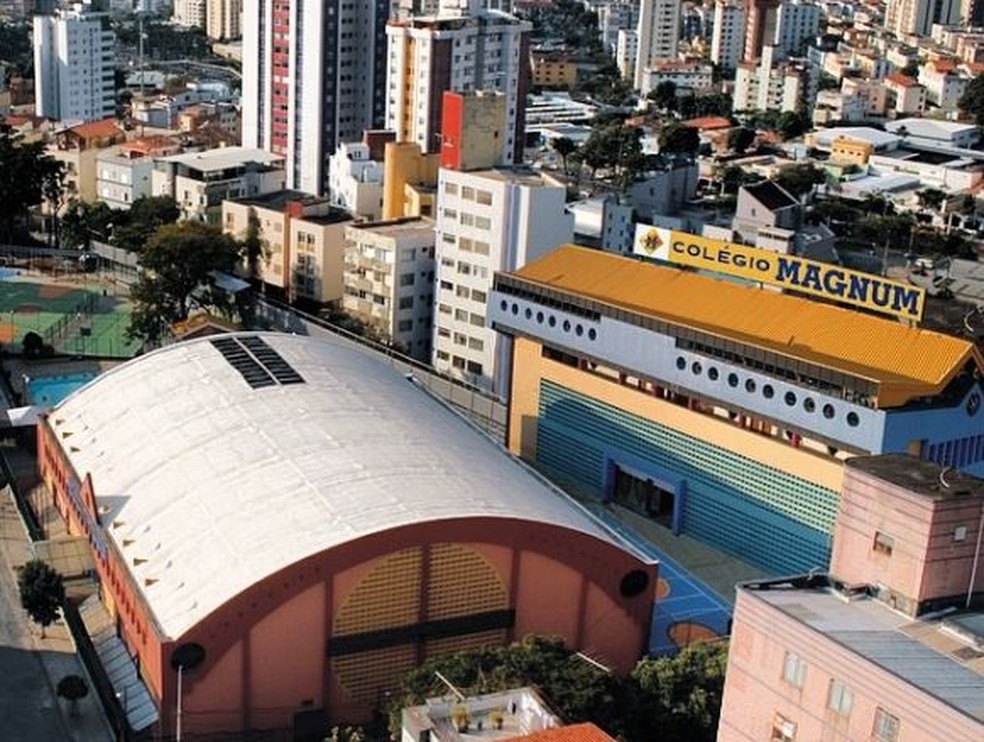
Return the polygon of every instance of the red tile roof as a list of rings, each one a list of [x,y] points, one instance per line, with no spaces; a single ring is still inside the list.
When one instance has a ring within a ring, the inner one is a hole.
[[[705,116],[683,121],[682,124],[687,127],[699,129],[709,129],[707,130],[730,128],[732,127],[731,121],[725,117],[715,116]]]
[[[121,130],[117,125],[116,117],[112,117],[101,120],[89,122],[72,127],[70,131],[81,138],[88,139],[111,137],[120,134]]]
[[[514,738],[511,742],[517,742],[521,740],[525,742],[616,742],[613,738],[592,723],[581,723],[572,725],[547,729],[523,736]]]
[[[918,81],[904,74],[896,72],[886,76],[886,81],[890,82],[902,87],[910,88],[919,86]]]

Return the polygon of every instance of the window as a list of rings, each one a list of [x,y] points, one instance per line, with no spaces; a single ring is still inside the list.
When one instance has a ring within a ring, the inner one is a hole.
[[[456,288],[456,296],[464,298],[468,298],[470,294],[470,291],[468,287],[459,284]]]
[[[458,308],[459,309],[455,309],[454,314],[455,319],[459,321],[466,322],[468,321],[468,313],[466,310]]]
[[[438,309],[439,313],[444,314],[451,314],[451,307],[448,305],[443,303],[438,305]]]
[[[471,313],[469,320],[472,325],[480,327],[485,327],[485,317],[479,314]]]
[[[413,320],[400,320],[398,324],[398,332],[407,332],[412,331],[413,324]]]
[[[481,339],[470,337],[468,339],[468,345],[469,349],[477,351],[484,351],[484,343]]]
[[[475,192],[474,188],[467,186],[463,186],[461,189],[461,198],[465,200],[475,200]]]
[[[853,702],[853,693],[850,687],[841,681],[832,678],[829,686],[827,707],[831,710],[842,716],[849,716]]]
[[[448,182],[444,186],[444,194],[449,195],[456,196],[458,193],[458,189],[457,184]]]
[[[483,368],[481,364],[473,361],[467,361],[467,371],[472,374],[478,375],[482,375],[483,371]]]
[[[779,713],[776,713],[773,720],[772,731],[770,737],[770,742],[793,742],[796,738],[796,724]]]
[[[412,309],[413,307],[414,299],[411,295],[406,297],[401,297],[399,301],[399,309],[403,310],[406,309]]]
[[[475,289],[473,289],[471,293],[471,297],[473,301],[479,302],[484,304],[487,300],[487,296],[486,292]],[[541,317],[540,321],[542,321],[542,313]]]
[[[884,554],[889,557],[892,554],[894,546],[894,538],[882,532],[876,532],[873,544],[873,551]]]
[[[467,336],[462,333],[455,332],[453,336],[453,342],[457,345],[463,346],[467,344]]]
[[[406,287],[407,286],[413,286],[415,277],[414,273],[407,273],[400,276],[400,286]]]
[[[437,329],[437,333],[439,337],[447,338],[451,337],[451,333],[449,329],[445,327],[440,327],[440,325]]]
[[[465,358],[458,356],[453,356],[452,363],[453,367],[458,369],[463,370],[465,366]]]
[[[783,673],[783,679],[791,685],[798,688],[802,688],[804,683],[806,667],[805,662],[795,654],[786,651],[784,660]]]
[[[881,742],[897,742],[899,731],[899,719],[890,714],[880,707],[876,709],[872,731],[872,739]]]
[[[491,229],[491,221],[489,218],[475,215],[474,220],[474,226],[479,229],[488,231],[487,230]]]
[[[476,240],[474,243],[474,252],[479,255],[488,256],[490,249],[488,243]]]
[[[482,190],[478,190],[476,196],[476,201],[480,204],[487,205],[491,205],[492,201],[492,195],[490,192]]]

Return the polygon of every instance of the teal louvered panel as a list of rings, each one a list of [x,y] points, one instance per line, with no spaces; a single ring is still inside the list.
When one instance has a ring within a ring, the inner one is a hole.
[[[585,396],[547,380],[541,383],[536,465],[565,485],[602,496],[606,461],[628,456],[686,480],[687,497],[683,531],[775,573],[788,573],[826,566],[829,560],[830,538],[839,498],[836,492]]]

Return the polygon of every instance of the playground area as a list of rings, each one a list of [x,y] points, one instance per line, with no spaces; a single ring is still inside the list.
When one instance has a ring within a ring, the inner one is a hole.
[[[0,345],[20,351],[26,334],[33,332],[42,338],[44,345],[51,347],[55,353],[85,356],[124,358],[134,356],[141,343],[126,339],[126,330],[129,324],[131,307],[125,298],[117,296],[116,285],[90,274],[74,274],[51,277],[38,272],[1,269],[0,274]]]

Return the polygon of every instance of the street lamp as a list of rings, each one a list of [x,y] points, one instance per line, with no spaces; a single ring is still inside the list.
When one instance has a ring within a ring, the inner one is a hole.
[[[194,642],[181,645],[174,650],[171,657],[170,664],[177,674],[176,715],[175,736],[177,742],[181,742],[182,732],[182,710],[183,676],[185,672],[193,669],[198,666],[204,661],[206,655],[205,648]]]

